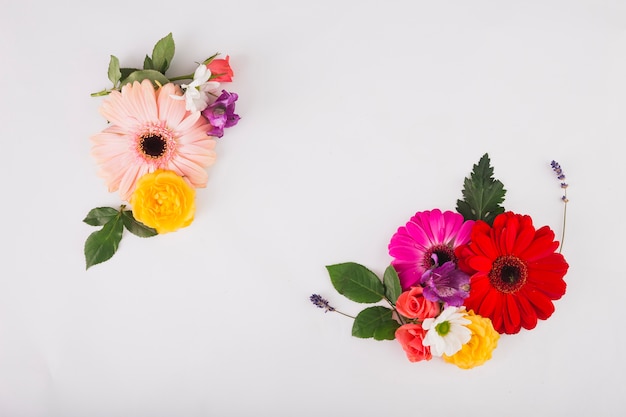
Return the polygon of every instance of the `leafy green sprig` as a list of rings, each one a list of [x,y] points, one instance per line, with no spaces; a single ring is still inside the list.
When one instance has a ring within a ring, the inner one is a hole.
[[[92,209],[82,221],[92,226],[102,226],[101,229],[90,234],[85,243],[84,249],[86,264],[86,270],[92,266],[108,260],[116,253],[123,234],[124,228],[133,234],[142,238],[154,236],[158,234],[156,230],[146,226],[134,218],[131,210],[127,210],[125,205],[121,205],[119,210],[109,207],[101,207]]]
[[[119,90],[125,85],[136,81],[140,82],[146,79],[150,80],[156,88],[173,81],[193,79],[194,73],[167,78],[166,72],[169,68],[175,53],[175,45],[172,34],[170,33],[158,41],[153,48],[152,55],[150,56],[146,54],[142,69],[126,67],[121,67],[119,60],[116,56],[111,55],[108,70],[108,78],[113,83],[113,87],[109,89],[105,89],[91,94],[92,97],[103,96],[110,94],[113,90]],[[217,53],[201,62],[206,65],[209,64],[220,53]],[[212,74],[210,78],[215,78],[224,74]]]
[[[326,267],[330,276],[331,281],[336,290],[347,298],[355,302],[373,304],[385,300],[391,308],[379,305],[365,308],[353,319],[352,335],[361,338],[373,338],[377,340],[395,340],[395,332],[405,321],[395,308],[395,304],[402,291],[397,272],[392,266],[388,266],[384,273],[382,280],[373,272],[364,266],[353,262],[339,264],[331,265]],[[328,305],[326,300],[312,296],[311,301],[319,307],[321,302],[327,311],[338,311]],[[338,312],[351,318],[345,313]]]

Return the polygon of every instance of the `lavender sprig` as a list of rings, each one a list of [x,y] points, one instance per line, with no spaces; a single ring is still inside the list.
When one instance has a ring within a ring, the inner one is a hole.
[[[354,319],[355,317],[351,316],[340,311],[331,306],[328,301],[318,294],[312,294],[310,297],[310,301],[316,306],[319,308],[323,308],[326,312],[336,312],[350,318]]]
[[[564,204],[563,218],[562,233],[561,241],[559,249],[559,253],[561,253],[564,241],[566,224],[567,204],[569,200],[567,196],[567,189],[569,185],[565,182],[566,178],[561,167],[559,163],[553,160],[551,162],[551,166],[553,170],[556,174],[557,178],[560,182],[561,189],[563,189],[563,194],[561,198]]]

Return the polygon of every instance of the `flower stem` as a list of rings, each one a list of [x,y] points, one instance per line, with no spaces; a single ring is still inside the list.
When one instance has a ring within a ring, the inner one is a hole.
[[[340,314],[346,317],[350,318],[355,319],[355,317],[347,314],[335,309],[335,310],[332,311]]]
[[[559,249],[559,253],[563,252],[562,251],[563,246],[564,242],[566,225],[567,211],[567,202],[568,204],[567,195],[567,190],[565,190],[564,199],[563,198],[564,204],[563,214],[562,233],[561,240]]]
[[[400,315],[395,306],[386,296],[385,299],[395,313],[401,325],[407,324],[404,321],[403,317]]]
[[[193,74],[190,74],[186,75],[169,78],[169,81],[177,81],[189,79],[193,79]]]

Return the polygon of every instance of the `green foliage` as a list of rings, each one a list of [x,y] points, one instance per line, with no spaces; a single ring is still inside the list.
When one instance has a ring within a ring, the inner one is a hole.
[[[155,44],[152,52],[152,56],[146,55],[143,64],[143,69],[129,68],[121,68],[118,58],[112,55],[109,63],[108,72],[108,78],[113,84],[112,90],[107,89],[91,94],[91,96],[102,96],[107,95],[113,90],[117,90],[127,84],[147,79],[151,81],[155,87],[167,84],[170,80],[164,75],[171,63],[175,52],[175,46],[172,34],[171,32]]]
[[[474,165],[471,175],[464,179],[463,200],[457,200],[457,211],[467,220],[483,220],[491,225],[497,215],[504,212],[504,207],[500,204],[503,202],[506,191],[503,186],[502,182],[493,178],[493,169],[490,164],[490,160],[487,152],[481,158],[478,164]]]
[[[382,306],[373,306],[362,310],[357,316],[354,321],[352,329],[352,335],[361,338],[373,338],[377,340],[393,340],[395,337],[395,330],[399,327],[399,323],[392,318],[393,314],[393,310]]]
[[[123,229],[123,225],[120,216],[116,216],[103,226],[101,230],[92,233],[86,240],[84,250],[86,261],[86,267],[87,269],[94,265],[101,263],[111,258],[117,250],[122,237]]]
[[[93,226],[101,226],[107,223],[111,220],[118,215],[119,211],[113,208],[109,207],[99,207],[91,210],[83,220],[83,222]]]
[[[111,55],[108,70],[108,79],[112,82],[114,87],[116,87],[122,76],[120,69],[119,59],[113,55]]]
[[[133,72],[127,77],[121,81],[120,86],[121,87],[129,83],[136,81],[140,82],[146,79],[151,80],[155,87],[158,87],[158,84],[164,85],[168,83],[169,81],[163,74],[155,70],[150,69],[148,70],[138,70]]]
[[[385,288],[385,296],[391,303],[395,304],[399,296],[402,292],[400,281],[397,272],[393,267],[394,266],[389,265],[386,269],[384,273],[383,279],[383,283]]]
[[[378,277],[371,271],[362,265],[351,262],[332,265],[326,267],[328,271],[333,285],[338,292],[353,301],[361,303],[374,303],[382,300],[385,294],[384,286]]]
[[[391,265],[386,269],[382,280],[374,273],[365,266],[352,262],[327,266],[331,281],[336,290],[341,294],[353,301],[361,303],[376,303],[385,298],[392,308],[380,306],[374,306],[366,308],[357,315],[353,324],[352,335],[361,338],[373,338],[377,340],[395,340],[395,331],[401,325],[393,316],[396,300],[402,292],[398,275]]]
[[[86,270],[97,264],[107,261],[116,253],[122,238],[124,227],[132,233],[140,237],[150,237],[157,234],[156,230],[152,229],[137,221],[130,210],[125,210],[125,206],[122,205],[119,210],[109,207],[101,207],[93,209],[88,213],[83,222],[93,226],[103,226],[101,229],[90,234],[85,243],[84,250],[86,265]]]
[[[142,238],[154,236],[158,234],[156,230],[145,225],[134,218],[132,211],[128,210],[122,210],[122,220],[125,227],[128,231],[137,236]]]
[[[173,58],[175,51],[175,46],[173,38],[172,33],[169,33],[168,35],[158,41],[154,46],[151,60],[152,62],[152,68],[164,74],[167,70]]]

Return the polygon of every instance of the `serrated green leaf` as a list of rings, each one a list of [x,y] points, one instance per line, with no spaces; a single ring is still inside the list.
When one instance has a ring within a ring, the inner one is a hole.
[[[173,38],[172,33],[169,33],[168,35],[158,41],[155,45],[153,50],[152,57],[153,69],[157,70],[164,74],[167,70],[173,58],[175,51],[175,46]]]
[[[384,295],[384,287],[380,279],[371,271],[365,267],[357,263],[350,262],[326,266],[329,273],[332,284],[338,292],[353,301],[361,303],[374,303],[380,301]]]
[[[396,330],[400,327],[400,323],[395,320],[391,319],[383,322],[377,327],[375,328],[373,336],[374,340],[395,340],[395,334]]]
[[[487,153],[481,157],[479,162],[473,166],[473,170],[470,176],[464,179],[463,200],[457,200],[457,211],[467,220],[482,220],[491,225],[496,216],[504,212],[504,207],[500,205],[503,202],[506,191],[503,185],[500,181],[493,178],[493,169],[490,164],[490,160]]]
[[[134,218],[132,211],[128,210],[124,210],[122,213],[122,219],[123,223],[127,230],[135,235],[143,238],[150,237],[154,236],[158,234],[156,230],[145,225]]]
[[[152,60],[147,54],[144,59],[143,69],[146,70],[155,70],[155,68]]]
[[[119,210],[109,207],[99,207],[91,210],[83,220],[83,222],[93,226],[99,226],[103,225],[107,223],[112,219],[119,214]]]
[[[120,80],[122,75],[120,69],[119,59],[113,55],[111,55],[108,70],[108,79],[112,82],[114,87],[115,87]]]
[[[402,292],[401,284],[397,272],[393,267],[394,266],[389,265],[386,269],[383,276],[383,282],[385,289],[385,296],[394,306],[399,296]]]
[[[103,226],[101,230],[92,233],[86,240],[84,250],[86,262],[86,270],[92,266],[103,262],[111,258],[117,250],[122,237],[123,229],[123,225],[121,220],[121,216],[116,216]]]
[[[136,81],[140,82],[146,79],[151,80],[155,87],[158,87],[158,84],[163,85],[167,84],[169,81],[164,75],[157,71],[153,70],[139,70],[131,73],[126,78],[121,81],[120,86],[121,87],[129,83]]]
[[[361,311],[355,318],[352,329],[352,335],[361,338],[369,338],[373,337],[378,328],[383,327],[387,328],[389,326],[388,322],[392,320],[393,311],[391,309],[381,306],[372,306],[374,307],[369,307]],[[389,330],[379,329],[380,335],[381,336]]]

